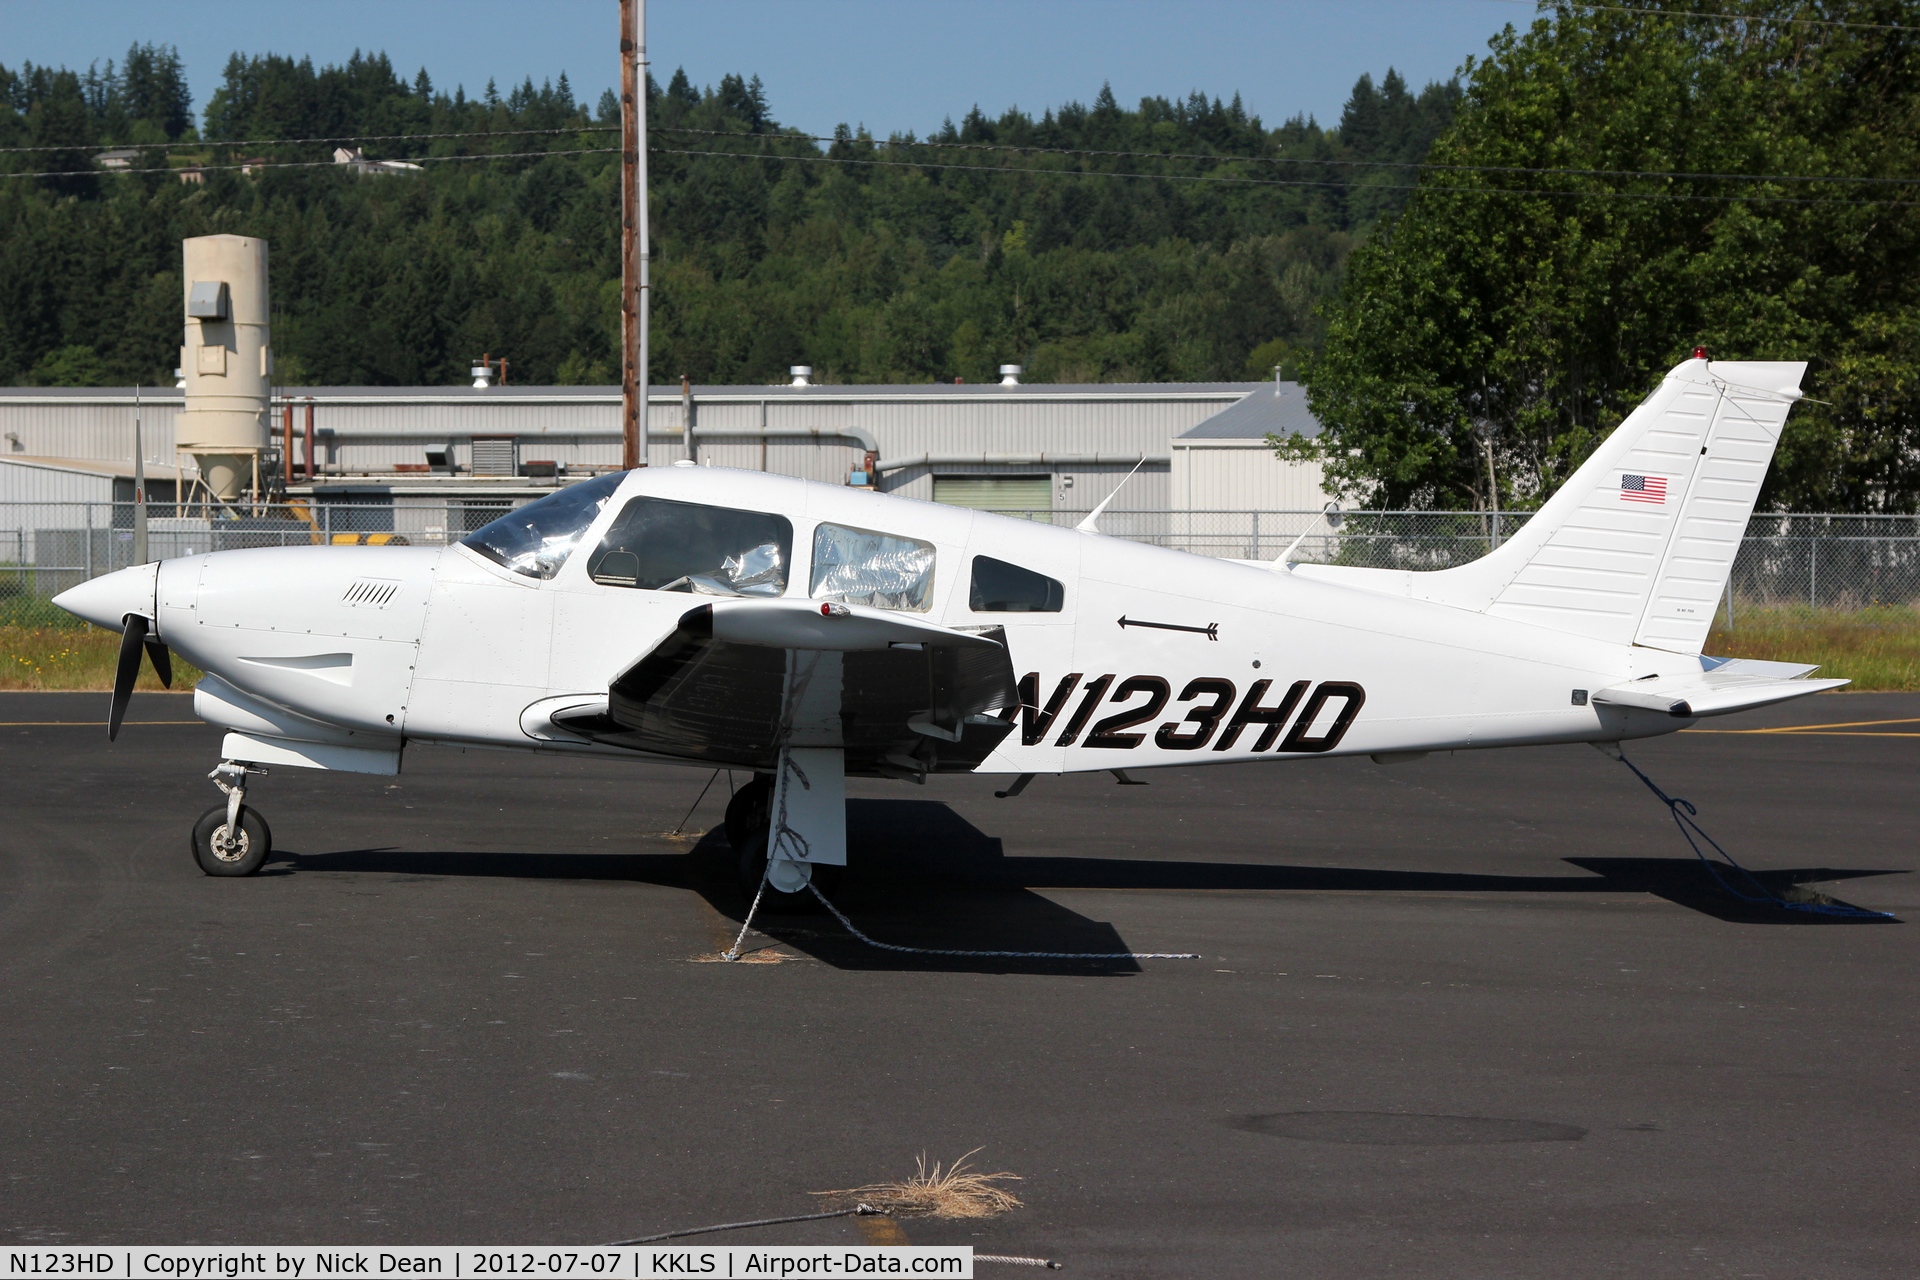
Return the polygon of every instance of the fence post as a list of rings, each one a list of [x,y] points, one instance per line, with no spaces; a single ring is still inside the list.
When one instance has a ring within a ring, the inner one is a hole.
[[[83,530],[84,554],[84,570],[85,580],[90,580],[94,576],[93,569],[92,540],[91,535],[93,528],[93,517],[94,511],[92,503],[86,503],[84,509],[86,513],[85,526]]]
[[[1809,538],[1809,601],[1810,609],[1817,609],[1817,556],[1818,538]]]
[[[1252,549],[1248,554],[1248,558],[1257,560],[1261,557],[1260,512],[1256,509],[1253,513],[1252,530]]]
[[[1727,629],[1730,631],[1734,629],[1734,618],[1732,594],[1731,569],[1730,565],[1729,576],[1726,587],[1725,597],[1727,621]]]

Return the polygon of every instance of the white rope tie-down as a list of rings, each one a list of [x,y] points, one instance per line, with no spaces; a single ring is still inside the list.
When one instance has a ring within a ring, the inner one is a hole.
[[[874,948],[895,953],[967,958],[1086,960],[1201,959],[1199,953],[1096,953],[928,948],[886,943],[873,938],[862,931],[809,880],[807,887],[843,927],[856,939]],[[739,959],[742,947],[763,899],[772,865],[770,858],[740,931],[733,946],[721,956],[723,960],[731,962]]]
[[[808,887],[826,908],[853,936],[870,946],[883,950],[899,953],[968,958],[1095,960],[1200,959],[1198,953],[1092,953],[924,948],[885,943],[871,937],[860,930],[810,881]]]

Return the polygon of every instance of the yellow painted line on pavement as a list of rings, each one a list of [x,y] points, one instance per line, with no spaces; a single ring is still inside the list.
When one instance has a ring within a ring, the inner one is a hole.
[[[1905,724],[1920,723],[1920,717],[1911,718],[1788,726],[1743,730],[1715,731],[1710,732],[1783,733],[1854,728],[1893,724]]]
[[[1832,736],[1855,737],[1873,736],[1909,738],[1920,737],[1920,732],[1852,732],[1809,730],[1786,731],[1782,730],[1716,730],[1688,729],[1679,732],[1731,735],[1738,734],[1776,736]]]

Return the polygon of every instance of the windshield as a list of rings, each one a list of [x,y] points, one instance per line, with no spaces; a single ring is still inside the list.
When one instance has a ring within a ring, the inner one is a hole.
[[[611,472],[566,488],[517,509],[484,526],[463,540],[461,544],[518,573],[538,579],[551,579],[564,564],[582,535],[586,532],[625,477],[626,472]]]

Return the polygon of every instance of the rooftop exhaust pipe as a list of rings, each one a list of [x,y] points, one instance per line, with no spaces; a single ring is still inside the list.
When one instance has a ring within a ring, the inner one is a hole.
[[[1007,386],[1013,386],[1020,385],[1019,380],[1024,368],[1018,364],[1004,364],[999,366],[1000,385]]]
[[[804,365],[790,366],[789,373],[791,377],[790,385],[797,387],[812,385],[811,380],[813,372],[812,366]]]

